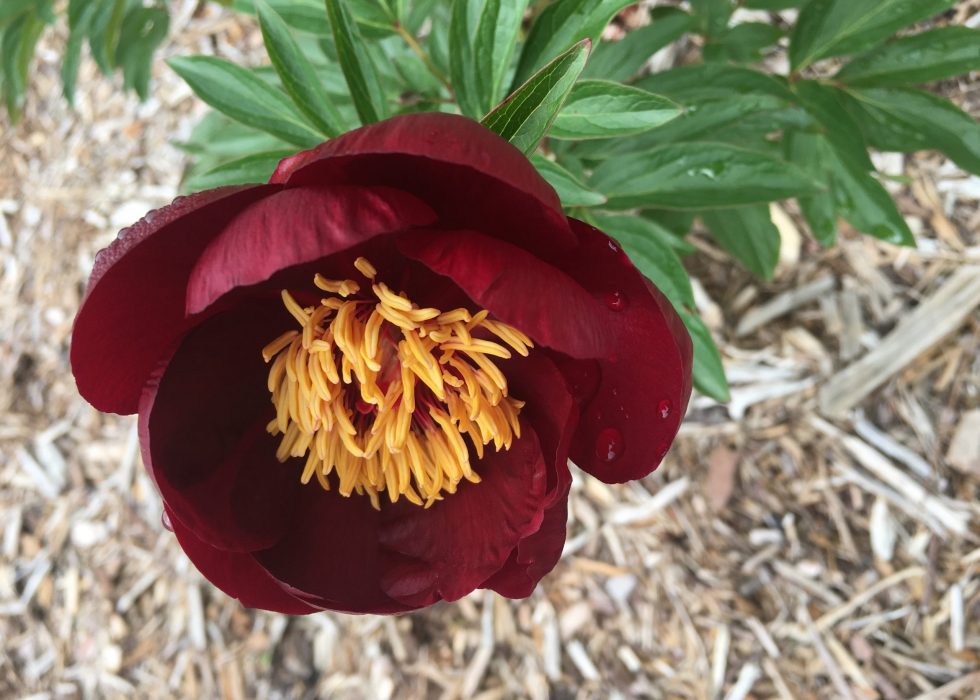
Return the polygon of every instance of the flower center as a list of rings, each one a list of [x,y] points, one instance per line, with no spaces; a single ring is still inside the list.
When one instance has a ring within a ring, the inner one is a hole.
[[[403,496],[412,503],[429,507],[445,493],[454,493],[462,478],[477,484],[481,480],[471,465],[465,434],[480,459],[491,440],[496,451],[509,449],[514,438],[520,438],[519,412],[525,403],[509,396],[506,378],[491,358],[511,358],[509,347],[525,357],[533,343],[525,334],[502,322],[489,319],[487,310],[472,314],[464,307],[445,312],[432,308],[421,308],[375,279],[376,269],[362,256],[353,265],[370,282],[373,299],[359,296],[360,285],[353,280],[328,280],[317,274],[313,283],[326,294],[317,306],[302,307],[287,290],[281,291],[284,304],[301,328],[283,333],[261,351],[269,366],[268,385],[277,416],[266,427],[270,434],[283,436],[277,452],[278,461],[307,456],[300,482],[307,484],[315,474],[323,489],[330,490],[330,474],[335,472],[341,495],[367,494],[376,510],[380,508],[379,494],[386,492],[393,503]]]

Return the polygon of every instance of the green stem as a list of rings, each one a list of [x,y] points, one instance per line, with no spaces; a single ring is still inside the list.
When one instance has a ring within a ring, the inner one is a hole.
[[[453,90],[451,83],[447,76],[436,66],[428,54],[412,34],[405,29],[401,24],[396,24],[396,30],[399,35],[420,59],[421,59],[428,69],[452,94]]]

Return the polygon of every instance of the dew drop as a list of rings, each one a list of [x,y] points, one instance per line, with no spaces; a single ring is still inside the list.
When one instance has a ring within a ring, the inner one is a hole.
[[[143,219],[146,224],[152,224],[157,215],[158,210],[154,209],[149,211],[144,215]]]
[[[163,528],[168,531],[173,532],[173,527],[168,511],[164,510],[161,516],[161,521]]]
[[[607,292],[605,296],[605,302],[608,308],[614,311],[621,311],[627,306],[627,298],[624,293],[617,291]]]
[[[658,406],[658,410],[659,414],[662,419],[667,419],[670,415],[672,407],[671,400],[665,399],[659,402]]]
[[[616,243],[609,239],[608,244],[608,245],[610,249],[613,253],[618,253],[620,252],[620,248],[616,245]]]
[[[598,459],[607,463],[612,462],[619,458],[623,452],[624,446],[622,434],[618,429],[612,427],[608,427],[601,430],[596,439],[595,448],[595,452]]]

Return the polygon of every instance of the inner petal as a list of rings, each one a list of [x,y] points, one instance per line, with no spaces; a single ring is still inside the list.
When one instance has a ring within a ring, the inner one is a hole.
[[[266,344],[262,354],[269,367],[267,387],[277,414],[266,426],[269,433],[281,437],[277,457],[281,463],[292,457],[306,458],[300,481],[306,485],[315,478],[324,490],[337,488],[341,496],[366,495],[377,510],[385,493],[392,504],[402,498],[427,508],[456,490],[461,481],[481,482],[470,459],[471,450],[481,459],[487,449],[508,450],[521,433],[520,413],[525,403],[509,394],[506,377],[495,362],[517,354],[527,356],[533,344],[520,330],[489,317],[486,310],[422,308],[378,279],[375,267],[363,256],[352,263],[360,279],[331,280],[317,274],[313,282],[323,295],[296,294],[307,303],[302,305],[287,289],[282,291],[283,304],[298,325]]]

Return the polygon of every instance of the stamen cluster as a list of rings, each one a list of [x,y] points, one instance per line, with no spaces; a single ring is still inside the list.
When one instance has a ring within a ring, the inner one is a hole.
[[[277,453],[278,461],[307,456],[301,480],[305,485],[315,476],[324,489],[330,490],[330,473],[336,473],[341,495],[367,494],[375,508],[380,508],[379,494],[386,492],[392,503],[404,495],[410,502],[429,507],[445,493],[454,493],[460,480],[481,481],[471,464],[465,434],[479,459],[491,441],[495,450],[507,450],[520,434],[519,412],[525,403],[509,396],[506,378],[491,358],[510,358],[512,350],[526,357],[533,342],[514,327],[489,318],[486,309],[473,314],[463,307],[444,312],[434,308],[420,308],[376,279],[376,269],[363,257],[353,264],[370,283],[373,299],[361,294],[361,286],[354,280],[329,280],[317,274],[313,283],[326,294],[317,306],[302,307],[288,291],[282,290],[283,304],[301,327],[284,333],[262,349],[264,360],[271,363],[267,382],[277,414],[266,430],[282,437]]]

